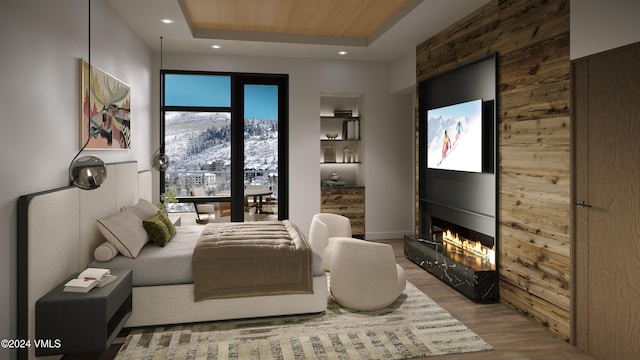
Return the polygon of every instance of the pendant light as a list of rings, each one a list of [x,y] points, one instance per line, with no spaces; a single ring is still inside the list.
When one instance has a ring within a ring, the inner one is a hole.
[[[107,176],[107,170],[105,164],[100,158],[93,156],[86,156],[78,157],[88,144],[91,137],[91,129],[90,124],[87,124],[88,132],[88,136],[86,141],[80,150],[73,159],[69,167],[69,177],[72,185],[85,190],[92,190],[98,188],[105,180]],[[91,92],[91,9],[91,0],[88,1],[88,39],[88,81],[89,95]],[[88,97],[89,105],[87,107],[87,121],[90,122],[91,115],[90,96]]]
[[[163,94],[164,88],[164,84],[162,71],[163,67],[162,63],[163,49],[163,38],[161,35],[160,40],[160,75],[159,79],[160,97],[160,125],[159,129],[160,137],[160,145],[152,157],[152,166],[155,170],[160,171],[165,171],[169,167],[170,161],[169,157],[165,154],[164,129],[164,115],[163,111],[164,105],[164,99]]]

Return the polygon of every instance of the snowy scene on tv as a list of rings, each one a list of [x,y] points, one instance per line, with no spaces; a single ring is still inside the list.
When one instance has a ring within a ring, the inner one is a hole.
[[[482,100],[476,100],[434,109],[427,110],[427,168],[472,172],[482,172]]]

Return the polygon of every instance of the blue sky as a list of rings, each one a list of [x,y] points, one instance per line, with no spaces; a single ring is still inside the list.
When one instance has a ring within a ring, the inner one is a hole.
[[[192,75],[178,74],[168,74],[165,78],[165,105],[170,106],[208,106],[229,107],[231,103],[231,85],[229,76]]]
[[[278,87],[275,85],[245,85],[245,118],[249,119],[254,118],[277,120],[278,116],[278,92],[277,94]]]
[[[194,106],[231,107],[231,78],[227,76],[167,74],[165,82],[165,106]],[[274,85],[245,85],[245,118],[250,119],[254,118],[274,120],[278,119],[278,87]]]

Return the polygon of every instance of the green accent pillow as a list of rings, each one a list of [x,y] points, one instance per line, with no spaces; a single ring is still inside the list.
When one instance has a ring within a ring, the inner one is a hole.
[[[173,222],[171,221],[166,213],[162,211],[157,211],[159,212],[155,215],[159,215],[167,228],[172,238],[176,233],[177,231],[175,226]]]
[[[148,219],[143,221],[143,226],[149,237],[157,246],[163,247],[167,244],[172,237],[165,223],[162,219],[161,210],[155,215]]]

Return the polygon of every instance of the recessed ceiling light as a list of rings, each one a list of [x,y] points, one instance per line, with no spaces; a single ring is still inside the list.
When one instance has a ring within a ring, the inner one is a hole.
[[[338,54],[341,55],[346,55],[347,53],[347,51],[339,51]]]
[[[222,47],[219,45],[211,45],[212,48],[216,49],[220,49]]]
[[[174,20],[170,19],[162,19],[161,21],[165,24],[170,24],[174,23]]]

